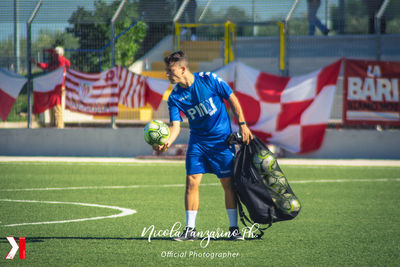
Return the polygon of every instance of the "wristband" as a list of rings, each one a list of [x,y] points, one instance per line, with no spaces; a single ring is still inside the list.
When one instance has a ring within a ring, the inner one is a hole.
[[[238,122],[238,125],[244,125],[248,124],[244,121],[242,122]]]

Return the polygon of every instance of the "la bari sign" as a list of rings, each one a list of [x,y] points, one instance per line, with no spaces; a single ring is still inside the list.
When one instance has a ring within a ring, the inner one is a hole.
[[[400,125],[400,107],[399,96],[400,62],[374,61],[346,59],[345,61],[343,111],[343,121],[347,124],[385,124]]]

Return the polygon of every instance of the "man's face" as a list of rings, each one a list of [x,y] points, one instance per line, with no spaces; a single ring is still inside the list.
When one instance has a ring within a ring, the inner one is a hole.
[[[174,84],[178,83],[183,80],[183,76],[185,68],[180,65],[179,63],[174,63],[176,64],[170,64],[170,65],[166,67],[166,75],[169,80],[172,84]]]

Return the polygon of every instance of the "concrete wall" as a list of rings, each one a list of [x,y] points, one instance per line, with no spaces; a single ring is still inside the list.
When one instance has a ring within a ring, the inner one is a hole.
[[[102,129],[104,128],[78,128],[76,129],[0,129],[0,155],[17,156],[85,156],[108,157],[134,157],[142,155],[152,155],[152,148],[143,141],[143,128]],[[400,159],[400,130],[387,130],[383,131],[369,130],[342,130],[328,129],[321,149],[315,152],[301,155],[286,153],[286,157],[323,158],[360,158],[383,159]],[[181,133],[176,142],[178,144],[184,144],[188,142],[189,136],[189,129],[182,129]]]
[[[285,154],[286,157],[319,158],[346,159],[400,159],[400,130],[386,130],[382,131],[370,130],[353,130],[345,129],[341,130],[327,129],[322,146],[318,151],[301,155],[298,155],[290,153]]]
[[[135,157],[141,155],[152,155],[152,148],[143,141],[143,128],[132,128],[114,129],[92,128],[62,129],[49,129],[43,128],[41,129],[0,129],[0,155],[19,156],[85,156],[108,157]],[[189,136],[189,129],[182,129],[181,133],[176,142],[177,143],[186,143]]]

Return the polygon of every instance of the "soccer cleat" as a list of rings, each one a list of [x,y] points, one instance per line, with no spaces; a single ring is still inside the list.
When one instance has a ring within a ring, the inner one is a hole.
[[[229,239],[232,240],[240,240],[240,241],[244,240],[244,238],[240,232],[238,227],[230,227],[229,230]]]
[[[185,228],[181,235],[178,237],[173,238],[173,240],[178,241],[192,241],[197,240],[197,237],[195,228],[185,227]]]

